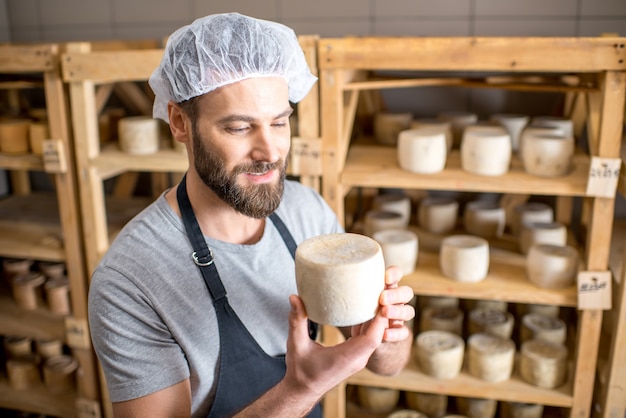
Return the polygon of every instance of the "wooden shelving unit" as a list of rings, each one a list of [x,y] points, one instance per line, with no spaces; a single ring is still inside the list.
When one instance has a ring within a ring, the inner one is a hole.
[[[588,188],[591,166],[598,158],[619,159],[626,83],[626,38],[382,38],[321,39],[319,43],[319,63],[321,84],[323,160],[322,194],[342,220],[345,215],[345,197],[355,188],[385,188],[555,196],[557,220],[571,224],[571,197],[581,198],[584,206],[582,257],[583,270],[604,272],[608,270],[615,191],[598,193]],[[534,177],[524,172],[518,157],[514,157],[509,173],[498,177],[477,176],[461,171],[458,151],[452,153],[443,172],[428,176],[405,172],[398,167],[395,148],[371,145],[354,135],[355,119],[361,93],[372,90],[418,88],[424,86],[459,86],[475,88],[493,88],[580,94],[587,103],[586,121],[590,153],[575,155],[573,172],[565,177],[550,179]],[[349,379],[326,396],[324,405],[326,418],[346,417],[346,385],[351,384],[394,388],[403,390],[542,404],[567,409],[570,417],[587,417],[591,415],[592,398],[603,311],[596,309],[579,309],[577,287],[552,292],[538,288],[527,280],[519,259],[506,257],[492,260],[487,280],[472,285],[450,281],[439,273],[436,254],[429,256],[420,252],[417,270],[403,279],[419,295],[454,296],[467,299],[491,299],[519,303],[541,303],[576,308],[577,324],[571,370],[567,384],[555,390],[544,390],[525,383],[515,373],[509,381],[493,384],[482,382],[463,372],[455,379],[440,381],[424,376],[413,362],[397,377],[380,377],[364,371]],[[326,343],[333,344],[341,341],[340,334],[325,328]],[[560,82],[562,78],[573,76],[582,81],[576,83]],[[526,75],[532,75],[532,82],[527,81]]]
[[[74,135],[77,139],[75,149],[77,170],[82,174],[79,179],[80,201],[82,209],[87,266],[87,271],[92,272],[109,246],[112,239],[125,223],[151,202],[151,198],[139,198],[128,194],[106,193],[104,181],[117,177],[117,181],[124,180],[121,176],[139,172],[151,173],[152,176],[169,173],[179,178],[187,169],[188,165],[186,153],[165,147],[153,154],[139,156],[123,153],[116,144],[101,145],[98,119],[111,93],[121,84],[128,87],[129,83],[144,85],[143,95],[134,94],[133,99],[140,102],[139,108],[143,108],[143,114],[152,115],[152,98],[148,92],[147,80],[160,61],[164,50],[148,43],[107,45],[84,43],[70,43],[62,59],[63,78],[69,86]],[[297,106],[293,123],[297,125],[297,132],[293,135],[288,174],[297,178],[303,183],[319,190],[321,171],[321,144],[319,118],[319,94],[316,86]],[[313,73],[317,75],[317,49],[318,35],[299,36],[299,40]],[[169,183],[163,182],[155,194],[162,192]],[[107,401],[105,416],[113,416]],[[103,398],[108,400],[107,390],[103,388]]]
[[[6,97],[18,97],[27,91],[41,91],[44,97],[50,134],[49,141],[56,144],[56,157],[61,157],[66,164],[55,167],[44,163],[44,157],[34,154],[12,155],[0,154],[0,167],[8,171],[11,179],[11,194],[0,199],[0,257],[65,263],[67,276],[70,283],[71,311],[69,316],[55,315],[43,307],[34,311],[26,311],[15,304],[6,289],[2,290],[0,306],[0,335],[27,337],[34,339],[52,338],[61,340],[70,350],[79,363],[76,393],[59,395],[50,391],[43,386],[29,390],[14,390],[5,379],[0,380],[0,407],[60,417],[97,417],[101,415],[98,375],[96,361],[88,336],[87,313],[87,284],[75,168],[73,161],[73,142],[69,127],[69,105],[60,72],[61,45],[46,44],[22,46],[12,45],[0,46],[0,76],[9,80],[0,82],[0,88],[7,92]],[[54,192],[33,191],[29,178],[29,172],[45,172],[52,180]]]

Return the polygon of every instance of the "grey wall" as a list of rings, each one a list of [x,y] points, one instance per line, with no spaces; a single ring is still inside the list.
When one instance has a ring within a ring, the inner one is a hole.
[[[287,24],[299,34],[317,34],[324,37],[339,37],[349,35],[401,36],[594,36],[614,32],[626,37],[626,0],[211,0],[0,0],[0,41],[23,42],[55,42],[100,40],[161,39],[179,27],[207,14],[234,11]],[[411,111],[417,117],[430,117],[443,110],[472,110],[484,118],[495,112],[513,112],[534,115],[558,113],[560,109],[560,95],[539,98],[522,93],[493,90],[435,89],[416,89],[416,94],[389,90],[383,94],[390,110]]]
[[[10,38],[9,31],[9,24],[7,10],[6,0],[0,0],[0,43],[4,43],[9,42]]]
[[[512,36],[595,36],[605,32],[626,32],[626,1],[620,0],[212,0],[0,0],[0,12],[5,2],[10,28],[10,39],[14,42],[37,41],[80,41],[84,40],[161,38],[197,17],[216,12],[236,11],[262,18],[276,20],[291,26],[300,34],[313,33],[323,36],[372,35],[451,36],[489,35]],[[0,35],[2,28],[2,17],[0,17]]]

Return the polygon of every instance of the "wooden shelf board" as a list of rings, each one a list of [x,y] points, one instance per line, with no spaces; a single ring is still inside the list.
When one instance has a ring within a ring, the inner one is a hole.
[[[4,169],[15,170],[19,170],[44,171],[43,161],[42,157],[37,155],[31,154],[12,154],[0,153],[0,167]]]
[[[596,72],[606,70],[626,70],[625,51],[618,46],[625,43],[624,38],[610,37],[595,38],[587,37],[346,37],[320,39],[318,46],[320,71],[330,69],[407,70],[446,71],[483,71],[526,72]]]
[[[0,90],[28,89],[35,88],[43,88],[43,82],[25,81],[0,81]]]
[[[0,256],[16,258],[32,258],[37,260],[58,261],[63,261],[65,257],[63,242],[63,235],[59,218],[58,203],[54,193],[35,193],[30,195],[20,196],[11,196],[0,200]]]
[[[561,407],[571,407],[573,402],[571,381],[556,389],[545,389],[533,386],[523,381],[517,374],[515,369],[511,378],[504,382],[492,383],[480,380],[463,371],[454,379],[436,379],[421,372],[413,357],[406,368],[398,376],[390,377],[377,375],[366,369],[349,378],[346,383],[350,384],[390,388],[407,391],[442,394],[453,396],[487,398],[505,401],[532,403]]]
[[[478,191],[483,192],[567,196],[585,196],[589,169],[589,157],[576,153],[572,172],[567,176],[552,178],[540,178],[525,173],[518,158],[513,158],[509,172],[501,176],[492,177],[473,174],[462,170],[459,151],[452,151],[448,157],[445,170],[434,174],[416,174],[400,168],[397,159],[397,149],[393,147],[355,145],[350,148],[345,167],[341,175],[340,183],[351,188],[356,186],[435,190]]]
[[[34,310],[24,310],[17,306],[11,296],[8,289],[5,287],[0,292],[0,335],[10,336],[27,337],[34,339],[54,339],[66,341],[65,320],[63,316],[52,314],[42,303],[41,307]]]
[[[17,390],[12,388],[5,377],[0,377],[0,407],[8,409],[24,411],[50,416],[69,418],[77,416],[75,401],[76,393],[54,393],[47,390],[43,383],[34,387],[23,390]]]
[[[142,155],[133,155],[123,152],[118,149],[108,148],[101,152],[99,156],[95,157],[90,163],[98,172],[103,177],[108,177],[112,173],[117,173],[125,171],[156,172],[185,172],[188,167],[188,161],[185,153],[176,151],[171,149],[160,150],[154,154]]]
[[[577,294],[575,286],[557,290],[539,288],[527,279],[525,268],[519,261],[522,256],[516,260],[510,260],[510,256],[492,249],[488,276],[484,280],[474,283],[465,283],[455,281],[442,275],[439,266],[439,258],[437,254],[423,252],[419,253],[416,269],[413,273],[403,277],[402,284],[411,286],[416,294],[434,296],[446,296],[467,299],[489,299],[520,303],[556,305],[570,307],[577,307]]]

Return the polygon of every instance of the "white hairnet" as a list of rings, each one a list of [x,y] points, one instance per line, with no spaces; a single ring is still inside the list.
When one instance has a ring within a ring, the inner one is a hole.
[[[279,23],[253,18],[236,13],[210,15],[198,19],[174,32],[168,39],[162,60],[158,68],[151,75],[149,83],[156,96],[153,109],[153,116],[168,121],[167,105],[170,100],[178,103],[209,92],[222,86],[253,77],[276,76],[283,77],[288,84],[289,100],[294,103],[303,99],[317,79],[311,73],[298,40],[293,30]]]

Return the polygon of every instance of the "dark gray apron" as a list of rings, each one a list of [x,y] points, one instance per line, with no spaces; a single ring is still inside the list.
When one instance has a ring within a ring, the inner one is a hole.
[[[209,292],[212,297],[218,323],[220,342],[220,357],[218,363],[217,388],[214,400],[208,418],[219,418],[230,417],[250,404],[278,383],[286,373],[285,355],[273,357],[264,352],[243,324],[229,304],[223,284],[216,268],[211,249],[207,245],[192,208],[186,190],[186,175],[177,187],[177,200],[188,237],[192,244],[194,261],[200,269]],[[283,222],[275,213],[270,218],[280,233],[292,256],[295,257],[296,243]],[[321,407],[318,403],[308,416],[312,418],[322,418]],[[316,327],[310,323],[311,338],[315,338]]]

